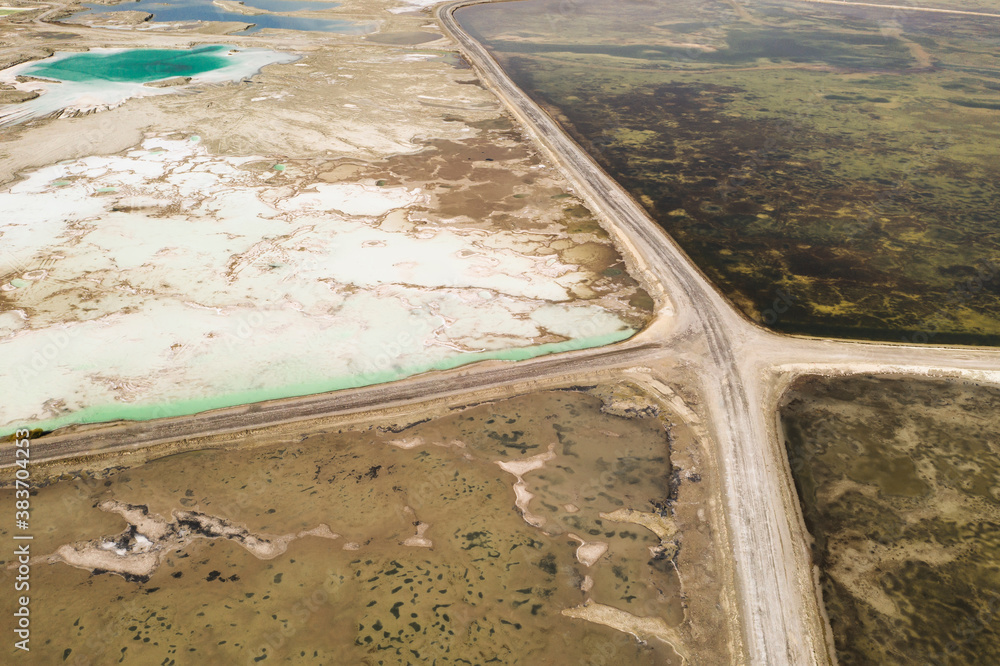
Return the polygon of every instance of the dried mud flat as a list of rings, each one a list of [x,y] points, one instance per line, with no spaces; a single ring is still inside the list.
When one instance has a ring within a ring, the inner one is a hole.
[[[508,117],[427,15],[415,15],[396,3],[345,3],[335,11],[376,19],[380,30],[371,36],[265,30],[250,37],[206,36],[186,25],[143,34],[26,22],[0,26],[8,65],[57,51],[103,47],[180,48],[221,42],[252,49],[270,48],[297,57],[236,83],[199,84],[197,77],[118,104],[76,103],[62,115],[8,126],[0,137],[2,206],[17,212],[7,224],[0,276],[0,348],[7,347],[10,379],[25,385],[31,377],[61,377],[0,410],[1,424],[36,423],[50,429],[71,423],[176,415],[236,404],[375,383],[500,355],[521,357],[620,340],[646,325],[654,306],[590,211]],[[110,337],[123,343],[126,354],[101,343]],[[39,357],[45,344],[55,344],[56,353]],[[85,368],[76,362],[81,356],[97,359]]]
[[[688,663],[731,663],[730,644],[738,630],[727,621],[729,567],[721,537],[719,483],[705,468],[703,444],[678,419],[634,385],[622,384],[591,389],[536,393],[457,410],[412,424],[363,424],[338,432],[307,432],[255,448],[191,450],[133,464],[127,456],[106,469],[65,472],[42,483],[32,500],[37,524],[46,526],[33,543],[33,627],[47,639],[32,652],[49,663],[176,663],[213,658],[234,662],[311,660],[317,663],[683,663],[679,654],[692,655]]]

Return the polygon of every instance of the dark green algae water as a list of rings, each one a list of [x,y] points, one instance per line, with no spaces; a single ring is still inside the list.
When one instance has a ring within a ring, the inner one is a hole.
[[[1000,343],[1000,227],[995,209],[1000,196],[1000,122],[1000,33],[991,21],[908,12],[767,1],[743,5],[718,2],[620,2],[529,0],[465,7],[455,15],[496,56],[508,73],[637,198],[711,279],[749,317],[780,332],[861,339],[995,346]]]

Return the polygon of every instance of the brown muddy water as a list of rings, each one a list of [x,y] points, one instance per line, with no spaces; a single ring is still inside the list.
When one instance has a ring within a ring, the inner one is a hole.
[[[797,380],[784,397],[781,412],[785,441],[807,528],[813,537],[813,558],[820,571],[822,593],[831,624],[838,659],[841,664],[1000,664],[1000,388],[953,381],[866,377],[834,378],[807,377]]]
[[[403,429],[375,426],[340,432],[314,432],[286,443],[242,450],[207,449],[173,454],[133,466],[63,475],[37,488],[31,500],[34,531],[31,583],[32,651],[17,663],[125,664],[256,663],[395,664],[411,663],[681,664],[665,637],[702,663],[728,663],[732,628],[720,610],[724,584],[711,500],[715,481],[671,465],[671,449],[694,447],[692,435],[647,401],[617,417],[605,412],[594,392],[561,391],[528,395],[468,409]],[[587,615],[587,600],[623,611],[616,617],[642,621],[636,635],[562,612]],[[14,506],[11,488],[1,491],[4,506]],[[0,566],[11,583],[10,555]],[[11,542],[6,524],[0,536]]]

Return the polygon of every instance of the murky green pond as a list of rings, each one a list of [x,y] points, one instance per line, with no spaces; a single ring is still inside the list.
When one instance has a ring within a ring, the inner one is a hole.
[[[795,382],[784,398],[781,413],[788,453],[807,527],[814,538],[813,557],[821,572],[822,589],[840,664],[983,664],[1000,662],[1000,388],[950,381],[863,377],[849,378],[806,377]]]
[[[703,547],[711,518],[663,540],[653,530],[622,516],[630,509],[653,525],[670,525],[679,487],[697,492],[710,481],[683,481],[671,463],[671,441],[682,436],[647,409],[628,418],[603,413],[601,399],[581,392],[551,392],[486,404],[407,428],[386,427],[313,434],[289,442],[249,449],[191,451],[167,456],[134,467],[68,475],[37,490],[33,503],[32,664],[189,664],[213,659],[225,663],[416,664],[681,664],[669,643],[638,629],[645,642],[602,623],[564,614],[591,600],[643,620],[659,632],[683,637],[680,647],[726,663],[730,627],[717,609],[723,584],[714,547]],[[4,505],[13,506],[12,490],[0,490]]]
[[[1000,345],[1000,236],[995,209],[1000,196],[1000,20],[771,0],[749,3],[676,1],[527,0],[462,8],[456,17],[488,46],[518,84],[549,110],[596,159],[628,188],[695,261],[748,316],[779,331],[814,335],[961,344]]]

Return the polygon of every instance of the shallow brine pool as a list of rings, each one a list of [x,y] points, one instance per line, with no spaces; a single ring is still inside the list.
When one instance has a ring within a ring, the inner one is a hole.
[[[44,60],[26,63],[0,71],[0,82],[15,85],[18,89],[42,93],[37,98],[17,104],[0,106],[0,127],[60,113],[69,114],[116,107],[129,98],[153,95],[169,94],[174,88],[147,85],[179,77],[190,78],[192,84],[222,83],[236,81],[255,74],[266,65],[292,62],[299,57],[293,54],[258,48],[239,48],[227,45],[209,45],[188,49],[122,49],[96,48],[86,52],[62,52]],[[27,80],[18,81],[18,77],[32,77]]]

